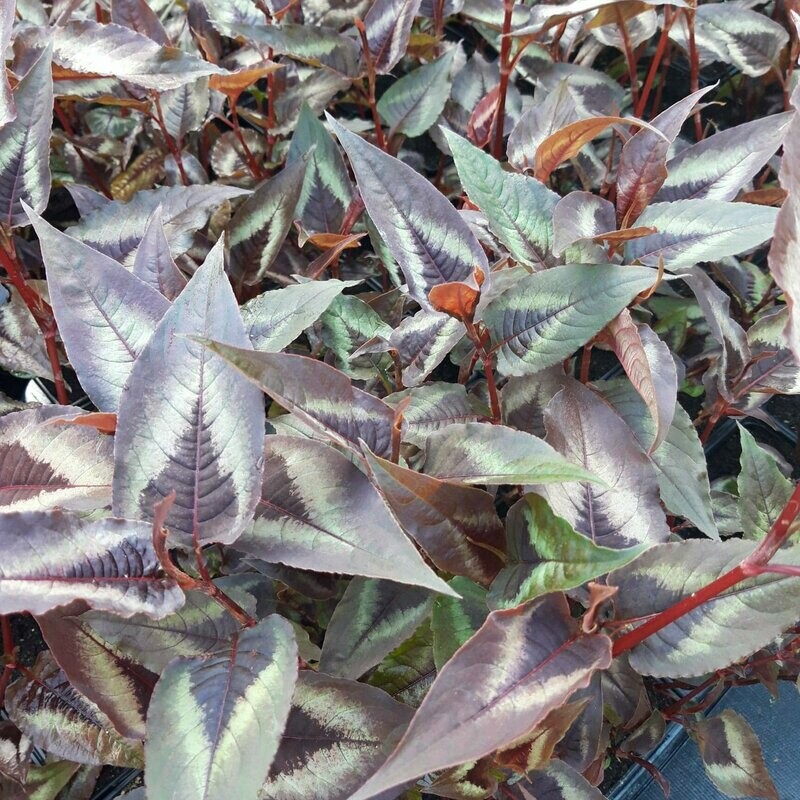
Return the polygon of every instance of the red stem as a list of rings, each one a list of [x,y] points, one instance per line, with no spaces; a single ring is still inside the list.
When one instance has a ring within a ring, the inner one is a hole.
[[[354,23],[358,30],[361,38],[367,73],[369,96],[369,104],[376,133],[376,144],[382,150],[386,151],[386,143],[379,113],[378,113],[375,90],[376,76],[373,58],[369,46],[364,21],[357,17]]]
[[[636,60],[631,43],[627,26],[624,16],[618,5],[615,8],[617,19],[617,23],[621,33],[631,89],[632,99],[634,106],[638,107],[639,97],[638,77]]]
[[[183,184],[186,186],[191,185],[185,170],[180,149],[171,135],[167,131],[163,116],[158,93],[154,91],[152,96],[156,113],[155,117],[151,116],[157,123],[163,135],[168,148],[174,159],[178,168]]]
[[[510,58],[512,42],[510,34],[514,3],[513,0],[504,0],[504,14],[501,43],[500,58],[500,77],[498,89],[498,101],[495,119],[494,136],[492,148],[492,154],[498,160],[502,158],[503,152],[505,105],[508,86],[513,65]]]
[[[690,61],[690,88],[692,93],[699,91],[699,55],[695,38],[695,24],[696,8],[687,8],[685,12],[686,16],[688,29],[688,38]],[[695,131],[696,139],[699,143],[703,138],[702,122],[699,109],[694,112]]]
[[[9,619],[7,616],[0,616],[0,628],[2,631],[3,654],[7,662],[4,666],[2,674],[0,677],[0,707],[4,706],[5,691],[11,679],[14,669],[13,665],[14,641]]]
[[[252,152],[247,144],[240,127],[236,105],[237,98],[230,98],[231,112],[231,120],[234,134],[237,138],[242,148],[243,154],[249,169],[254,179],[259,180],[264,176]]]
[[[581,365],[580,382],[585,385],[589,382],[589,378],[591,359],[592,345],[591,341],[583,347]]]
[[[635,108],[634,115],[641,118],[644,113],[651,90],[669,40],[668,36],[673,20],[671,7],[665,6],[663,27],[650,67],[640,94],[638,102]]]

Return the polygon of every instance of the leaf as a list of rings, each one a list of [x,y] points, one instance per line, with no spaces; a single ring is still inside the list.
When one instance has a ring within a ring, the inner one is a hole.
[[[434,603],[431,624],[433,635],[433,653],[437,670],[441,670],[461,646],[471,638],[484,622],[489,611],[486,601],[487,590],[466,578],[457,576],[450,581],[451,586],[461,597],[438,596]]]
[[[504,551],[503,529],[494,506],[494,499],[487,492],[458,483],[440,480],[402,467],[365,451],[370,476],[393,514],[405,532],[421,546],[439,569],[458,575],[464,575],[481,584],[488,585],[502,565],[501,555]]]
[[[6,371],[20,375],[29,375],[52,380],[52,370],[47,354],[44,340],[40,327],[16,290],[9,290],[4,287],[0,292],[0,364]]]
[[[98,208],[66,231],[70,235],[97,250],[123,263],[133,263],[133,254],[144,235],[150,217],[155,209],[161,205],[163,227],[173,255],[183,252],[191,246],[192,238],[190,234],[207,223],[209,214],[224,201],[248,194],[247,190],[221,185],[182,186],[162,187],[153,190],[137,192],[128,204],[118,201],[109,202]]]
[[[126,738],[143,740],[146,736],[145,721],[149,700],[158,677],[135,662],[98,636],[81,617],[50,612],[37,618],[37,622],[52,655],[75,689],[98,706],[118,732]]]
[[[697,742],[707,775],[720,791],[731,797],[757,797],[778,800],[779,796],[764,761],[759,739],[745,718],[730,708],[713,717],[702,719],[692,725],[691,734]]]
[[[617,549],[640,544],[652,545],[668,539],[669,531],[660,502],[658,484],[653,466],[624,422],[592,390],[573,380],[568,382],[547,408],[545,415],[548,442],[559,452],[606,482],[604,486],[593,484],[552,484],[534,489],[547,500],[554,515],[564,519],[579,533],[589,538],[594,544]]]
[[[90,20],[73,20],[52,28],[53,54],[54,62],[75,72],[111,76],[144,88],[162,91],[175,88],[203,76],[223,72],[219,67],[174,47],[164,47],[143,35],[119,24],[103,24]]]
[[[7,75],[0,75],[0,127],[14,120],[17,114]],[[0,10],[0,47],[4,53],[8,50],[12,38],[17,6],[5,3]]]
[[[710,487],[705,455],[696,430],[685,410],[676,402],[673,420],[665,439],[657,449],[652,449],[655,433],[655,425],[644,403],[631,384],[625,379],[606,381],[599,385],[605,399],[624,420],[633,433],[642,449],[648,451],[649,457],[655,468],[662,501],[670,512],[686,518],[710,538],[719,539],[719,534],[711,508]]]
[[[356,679],[378,663],[398,645],[411,636],[419,625],[429,616],[433,602],[432,594],[420,588],[385,580],[355,577],[350,582],[332,615],[325,634],[319,668],[321,672],[337,677]]]
[[[792,117],[792,113],[784,113],[753,120],[719,132],[685,149],[667,162],[668,176],[653,199],[657,202],[667,202],[685,199],[712,199],[720,201],[734,200],[740,190],[750,182],[779,148],[787,134]]]
[[[651,266],[657,266],[662,259],[666,269],[674,270],[680,267],[689,267],[702,261],[719,261],[725,257],[753,250],[773,236],[778,210],[767,206],[700,199],[651,204],[638,218],[637,223],[641,226],[657,228],[658,233],[629,241],[625,248],[626,260],[639,262]]]
[[[6,121],[0,128],[0,220],[9,227],[28,224],[28,219],[20,203],[24,200],[38,212],[43,212],[48,202],[51,187],[50,150],[51,117],[49,112],[44,113],[44,109],[51,109],[53,105],[53,85],[51,75],[51,48],[47,47],[16,86],[13,96],[16,112],[15,118]]]
[[[412,25],[415,17],[419,13],[420,0],[375,0],[364,18],[364,22],[367,44],[371,53],[374,70],[378,74],[389,74],[405,54],[407,49]]]
[[[175,299],[187,284],[187,279],[179,269],[172,258],[164,230],[160,206],[151,215],[141,241],[136,251],[131,272],[142,281],[158,291],[166,298],[171,301]]]
[[[646,324],[635,325],[628,309],[624,309],[607,327],[606,338],[632,384],[644,401],[655,425],[655,435],[649,447],[650,452],[656,450],[667,436],[675,411],[678,381],[675,363],[668,347]]]
[[[587,781],[580,773],[558,759],[550,761],[544,769],[534,771],[524,780],[516,785],[520,792],[519,796],[525,800],[605,800],[604,795]]]
[[[175,541],[187,547],[214,541],[232,543],[249,522],[259,496],[261,469],[261,444],[264,431],[263,402],[260,393],[223,361],[189,338],[187,334],[208,335],[244,347],[249,345],[231,287],[223,271],[221,242],[217,244],[165,315],[136,362],[120,404],[116,437],[113,506],[116,515],[152,519],[154,505],[175,490],[177,494],[166,523]]]
[[[425,773],[481,758],[525,734],[553,709],[563,704],[573,691],[587,685],[593,672],[610,664],[610,639],[601,635],[584,636],[578,633],[563,596],[553,595],[512,610],[491,613],[482,627],[442,669],[397,747],[381,768],[350,799],[363,800]]]
[[[797,578],[772,574],[749,580],[703,604],[645,640],[630,652],[630,665],[642,674],[663,677],[689,677],[708,673],[732,664],[764,647],[783,631],[795,623],[800,584]],[[755,543],[732,539],[724,542],[694,540],[660,545],[652,548],[633,563],[609,576],[608,583],[620,587],[615,599],[618,618],[646,617],[670,606],[729,571],[752,552]],[[782,564],[800,565],[800,547],[780,550],[779,560]]]
[[[585,536],[578,533],[565,520],[555,516],[543,498],[530,492],[513,505],[506,520],[510,565],[503,569],[492,584],[488,600],[493,608],[511,608],[553,591],[564,591],[581,586],[587,582],[629,563],[647,549],[646,544],[623,549],[615,549],[599,546]]]
[[[421,136],[433,126],[442,113],[450,94],[455,56],[460,51],[454,46],[439,58],[415,69],[391,84],[381,96],[377,106],[379,115],[391,129],[390,134],[403,134],[409,137]]]
[[[111,21],[117,25],[125,26],[145,36],[161,45],[169,45],[169,38],[158,16],[149,6],[145,0],[111,0]]]
[[[652,271],[608,264],[596,265],[567,265],[524,276],[488,304],[482,318],[490,333],[493,352],[497,353],[498,368],[505,376],[533,374],[562,361],[594,336],[639,294],[653,284],[655,276]]]
[[[573,481],[598,481],[597,477],[591,472],[559,455],[550,445],[535,436],[500,425],[488,425],[481,423],[451,424],[427,437],[425,473],[447,480],[458,480],[470,484],[517,484]]]
[[[205,593],[194,590],[187,590],[184,605],[168,616],[155,620],[143,614],[136,614],[124,619],[115,614],[96,611],[85,612],[80,618],[82,624],[86,624],[100,637],[122,653],[152,672],[161,673],[175,656],[198,656],[220,649],[241,627],[226,609]],[[213,582],[251,615],[257,612],[256,600],[264,591],[266,579],[256,574],[248,573],[218,578]]]
[[[715,87],[709,86],[699,90],[682,99],[655,117],[652,123],[654,130],[640,130],[626,142],[622,149],[617,174],[617,197],[616,201],[617,219],[622,228],[628,227],[638,220],[640,225],[646,224],[638,219],[667,177],[666,161],[669,149],[679,133],[684,123],[700,99]]]
[[[367,477],[345,456],[316,440],[271,434],[265,440],[263,493],[252,529],[238,540],[237,549],[266,561],[323,572],[338,572],[387,579],[449,593],[446,584],[429,569],[388,511]]]
[[[27,793],[23,800],[61,800],[59,794],[69,783],[73,776],[79,773],[80,765],[69,761],[59,760],[54,760],[40,767],[31,768],[25,788]]]
[[[250,340],[255,350],[279,352],[288,346],[307,328],[313,325],[336,298],[347,288],[356,285],[357,281],[342,281],[330,279],[323,281],[310,281],[267,291],[248,301],[241,308],[242,318]]]
[[[534,178],[503,170],[499,162],[454,133],[444,130],[445,137],[454,157],[460,180],[470,198],[486,215],[490,227],[518,262],[540,268],[547,265],[553,239],[552,217],[559,196]]]
[[[30,220],[39,240],[46,269],[51,303],[67,353],[83,387],[97,408],[103,411],[116,411],[134,363],[143,350],[169,306],[169,301],[114,260],[52,227],[28,208]]]
[[[396,699],[409,706],[418,707],[434,680],[436,673],[432,647],[433,639],[430,623],[426,621],[418,629],[413,636],[404,642],[382,661],[369,678],[370,684],[383,689]],[[359,782],[364,781],[363,773],[359,778]]]
[[[0,517],[0,540],[5,555],[0,570],[0,614],[25,613],[40,614],[76,600],[84,600],[93,608],[111,611],[124,617],[140,612],[157,619],[175,611],[183,603],[183,594],[172,579],[161,577],[161,568],[151,543],[151,526],[142,522],[108,518],[91,521],[59,510],[47,511],[7,512]]]
[[[402,379],[405,386],[418,387],[446,357],[465,334],[465,327],[461,321],[443,313],[422,309],[412,316],[404,318],[398,327],[393,330],[389,338],[389,345],[395,349],[402,366]]]
[[[235,285],[252,285],[261,281],[278,253],[290,228],[303,185],[306,166],[305,160],[298,160],[286,166],[278,175],[263,182],[255,191],[237,210],[226,230],[226,245],[229,255],[229,273]]]
[[[5,698],[9,717],[19,729],[53,757],[64,758],[77,763],[142,768],[141,743],[122,738],[111,726],[108,720],[96,706],[78,693],[46,650],[38,655],[32,669],[34,680],[24,676],[15,681],[8,687]]]
[[[571,245],[582,240],[596,238],[598,235],[612,231],[616,228],[616,220],[614,206],[607,200],[591,193],[574,191],[559,200],[553,212],[553,222],[554,238],[552,247],[554,254],[559,255]]]
[[[328,117],[331,124],[348,156],[368,213],[403,273],[408,284],[410,296],[426,309],[431,309],[426,293],[436,284],[457,281],[469,282],[476,267],[489,274],[488,259],[467,224],[446,198],[433,188],[429,182],[410,167],[366,142]],[[385,191],[386,184],[394,187],[391,195]]]
[[[372,451],[387,457],[391,452],[391,429],[394,419],[394,412],[388,405],[376,397],[354,387],[347,376],[326,364],[304,356],[257,352],[231,347],[218,342],[204,341],[204,345],[234,366],[282,406],[316,430],[320,430],[335,442],[351,449],[360,455],[359,440],[363,440]]]
[[[220,800],[231,797],[255,798],[269,771],[288,717],[297,675],[297,648],[293,627],[282,617],[271,615],[254,626],[234,635],[229,645],[204,657],[175,659],[165,669],[154,691],[148,715],[148,736],[145,747],[146,761],[145,781],[149,800]]]
[[[56,419],[81,417],[80,409],[56,406],[43,406],[6,415],[0,419],[0,508],[4,514],[9,511],[39,511],[57,507],[72,510],[90,510],[109,504],[113,467],[113,440],[92,429],[46,424]]]
[[[293,215],[300,218],[304,227],[310,231],[339,232],[346,212],[352,201],[353,188],[342,157],[330,134],[308,105],[304,104],[300,111],[299,118],[292,137],[287,159],[288,165],[307,157],[307,163],[300,195]]]
[[[741,445],[741,470],[737,480],[739,514],[741,518],[745,538],[758,541],[764,538],[790,499],[795,485],[781,473],[773,457],[757,444],[751,433],[739,424],[739,434]]]
[[[304,670],[299,675],[285,732],[268,779],[259,797],[278,800],[346,800],[366,774],[376,769],[390,753],[411,717],[411,710],[376,688],[360,683]]]

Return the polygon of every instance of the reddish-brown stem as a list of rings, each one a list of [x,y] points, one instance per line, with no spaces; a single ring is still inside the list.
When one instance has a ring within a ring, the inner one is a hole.
[[[257,624],[257,620],[251,616],[215,584],[210,580],[197,587],[226,609],[243,627],[252,627]]]
[[[690,89],[692,93],[699,91],[699,55],[696,43],[695,34],[696,0],[695,1],[694,7],[685,9],[688,31],[688,39],[690,63]],[[695,131],[696,139],[699,143],[703,138],[703,132],[701,116],[698,108],[694,113]]]
[[[580,380],[584,385],[589,382],[589,378],[591,361],[592,343],[590,342],[584,346],[582,353]]]
[[[631,89],[632,100],[635,107],[638,107],[639,95],[637,64],[624,15],[618,6],[615,6],[618,27],[621,33],[623,44],[625,57]]]
[[[501,410],[494,372],[494,359],[493,355],[489,354],[484,350],[481,357],[484,367],[490,401],[490,405],[493,421],[497,423],[501,422]]]
[[[353,227],[365,208],[362,198],[359,194],[352,202],[345,213],[339,233],[343,236],[349,235]]]
[[[640,117],[644,114],[651,90],[665,51],[668,43],[668,35],[673,21],[672,10],[669,6],[665,6],[663,26],[660,37],[635,109],[634,113],[636,117]]]
[[[11,679],[14,669],[13,662],[15,645],[9,619],[7,616],[0,616],[0,628],[2,632],[3,653],[5,662],[0,680],[0,708],[4,703],[5,691]]]
[[[235,98],[230,98],[231,108],[231,119],[233,131],[242,148],[243,155],[250,171],[254,179],[259,180],[264,176],[252,152],[248,146],[244,137],[238,118]]]
[[[369,47],[364,21],[357,17],[354,23],[358,30],[361,38],[366,68],[367,68],[368,92],[368,99],[376,134],[376,144],[382,150],[386,151],[386,142],[379,113],[377,108],[376,93],[376,73],[372,53]]]
[[[165,123],[158,93],[154,91],[151,94],[156,112],[155,116],[150,116],[158,125],[166,142],[167,146],[175,161],[183,184],[187,187],[190,183],[182,159],[182,155],[179,147],[167,130]]]
[[[513,10],[514,6],[514,0],[504,0],[504,14],[499,62],[500,76],[498,90],[498,101],[495,117],[494,134],[492,148],[492,154],[497,160],[501,159],[503,154],[504,124],[506,97],[511,73],[513,68],[510,56],[511,56],[512,39],[510,35]]]

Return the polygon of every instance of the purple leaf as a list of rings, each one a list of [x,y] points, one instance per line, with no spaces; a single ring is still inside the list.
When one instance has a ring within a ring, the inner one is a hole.
[[[581,635],[575,621],[570,618],[567,602],[563,595],[551,595],[538,602],[529,603],[512,610],[492,612],[482,627],[453,657],[442,669],[397,747],[383,766],[350,799],[363,800],[426,773],[478,759],[526,734],[551,711],[564,703],[574,691],[587,685],[594,671],[609,667],[611,642],[605,635]]]
[[[17,114],[13,96],[9,84],[7,75],[3,73],[0,77],[0,126],[4,126],[15,118]],[[5,2],[0,8],[0,52],[6,52],[11,42],[15,18],[15,4]]]
[[[142,612],[153,618],[162,618],[183,605],[183,594],[173,580],[161,576],[161,568],[153,548],[151,527],[148,523],[109,518],[90,522],[79,516],[56,510],[48,512],[10,512],[0,516],[0,544],[5,555],[0,570],[0,613],[7,614],[25,612],[37,615],[82,599],[93,608],[127,616]]]
[[[113,505],[116,515],[152,519],[153,507],[174,489],[178,494],[166,522],[177,543],[190,547],[202,542],[233,542],[250,521],[259,496],[264,423],[262,394],[225,362],[191,339],[189,335],[212,336],[246,348],[249,344],[233,293],[223,269],[220,241],[164,317],[135,364],[120,404],[116,437]]]
[[[408,46],[412,24],[419,10],[421,0],[375,0],[364,19],[367,41],[376,73],[381,74],[390,73],[405,54]]]
[[[511,796],[524,800],[605,800],[604,796],[597,788],[593,786],[576,770],[559,760],[553,760],[543,769],[534,771],[524,780],[515,785],[515,791],[519,793]]]
[[[170,301],[174,300],[186,286],[187,280],[173,260],[164,230],[160,205],[155,209],[148,222],[141,241],[136,251],[132,271],[135,276],[159,292]]]
[[[157,14],[153,11],[145,0],[111,0],[111,20],[114,24],[127,27],[137,32],[163,46],[171,44],[169,38]]]
[[[556,255],[560,255],[571,245],[580,240],[591,239],[601,234],[616,230],[617,226],[614,206],[608,200],[587,192],[574,191],[562,198],[556,205],[553,215],[553,225],[554,233],[553,250]]]

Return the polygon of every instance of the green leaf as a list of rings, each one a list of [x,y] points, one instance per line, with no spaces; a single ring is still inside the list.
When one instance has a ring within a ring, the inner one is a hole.
[[[380,116],[391,128],[390,133],[399,133],[411,137],[421,136],[436,122],[443,110],[450,94],[452,76],[451,71],[458,48],[454,47],[439,58],[412,71],[395,82],[382,94],[377,106]]]
[[[474,635],[484,622],[489,612],[486,589],[464,577],[457,576],[448,583],[461,596],[457,598],[453,597],[438,597],[434,603],[431,624],[433,635],[433,654],[437,670],[441,670],[459,648]]]
[[[227,800],[232,797],[254,800],[269,771],[287,720],[297,675],[297,650],[293,629],[285,619],[273,614],[254,626],[234,635],[229,645],[204,657],[175,659],[165,669],[154,691],[148,715],[148,736],[145,747],[146,761],[145,781],[149,800]]]
[[[539,268],[550,266],[553,237],[552,217],[559,196],[535,178],[504,170],[499,162],[457,134],[443,128],[443,133],[452,152],[462,185],[471,199],[485,214],[492,230],[518,262]]]
[[[640,293],[652,285],[656,277],[653,271],[641,268],[607,264],[601,265],[567,265],[553,268],[523,277],[489,303],[482,317],[491,337],[492,351],[497,353],[498,368],[504,375],[517,376],[538,372],[563,360],[593,337]]]
[[[510,608],[553,591],[563,591],[581,586],[588,581],[626,565],[649,548],[646,544],[623,549],[616,549],[599,546],[585,536],[576,532],[565,520],[555,516],[544,499],[529,492],[510,509],[506,522],[511,565],[501,570],[491,587],[488,600],[493,607]]]
[[[748,430],[739,424],[739,432],[742,450],[741,455],[741,469],[737,482],[739,499],[738,505],[745,538],[759,541],[764,538],[791,497],[795,485],[781,473],[774,458],[758,445]]]

